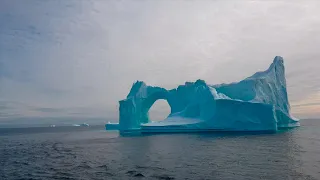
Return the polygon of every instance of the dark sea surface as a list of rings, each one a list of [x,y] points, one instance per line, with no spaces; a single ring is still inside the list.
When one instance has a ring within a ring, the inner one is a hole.
[[[255,180],[260,179],[320,179],[320,120],[301,120],[301,127],[272,134],[221,134],[209,133],[175,134],[133,135],[122,136],[116,131],[106,132],[103,126],[77,127],[64,127],[12,128],[0,129],[0,180],[19,179],[123,179],[157,179],[161,180],[170,179],[228,179],[232,180],[245,179]]]

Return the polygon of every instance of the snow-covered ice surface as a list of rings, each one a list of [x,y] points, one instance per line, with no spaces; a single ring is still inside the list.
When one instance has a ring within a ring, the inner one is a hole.
[[[267,70],[262,72],[258,72],[251,76],[239,82],[228,84],[210,85],[201,79],[194,82],[187,82],[183,85],[178,86],[178,88],[169,90],[159,87],[147,86],[144,82],[140,81],[134,83],[126,99],[119,101],[120,105],[119,109],[120,113],[119,125],[118,127],[120,131],[141,130],[141,132],[171,132],[206,131],[210,130],[225,131],[276,131],[280,128],[287,128],[300,126],[299,121],[290,114],[290,106],[287,93],[286,84],[284,62],[282,57],[276,56],[273,62]],[[165,120],[158,122],[150,122],[148,112],[152,105],[159,99],[166,99],[171,109],[171,113]]]
[[[188,118],[178,117],[169,117],[162,121],[157,121],[144,124],[140,125],[145,127],[158,126],[169,126],[167,125],[174,126],[179,126],[184,125],[197,124],[202,122],[201,120],[197,119]]]

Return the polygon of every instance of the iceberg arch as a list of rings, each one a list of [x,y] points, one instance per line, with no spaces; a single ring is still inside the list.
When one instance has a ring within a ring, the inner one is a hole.
[[[285,70],[283,58],[277,55],[270,66],[266,71],[258,72],[251,76],[239,82],[228,84],[210,85],[201,79],[194,82],[188,82],[173,89],[169,90],[159,87],[147,86],[143,81],[138,81],[134,83],[126,99],[119,101],[120,106],[119,109],[120,116],[118,129],[122,132],[137,130],[144,132],[176,132],[209,131],[276,131],[280,128],[287,128],[300,126],[299,120],[293,117],[290,112],[290,106],[286,87]],[[157,122],[150,122],[148,112],[152,105],[159,99],[163,99],[167,101],[172,111],[165,120]]]
[[[133,85],[129,94],[125,100],[119,101],[120,107],[119,106],[120,117],[121,121],[119,121],[119,127],[124,130],[129,129],[140,129],[141,125],[150,122],[149,115],[149,111],[152,106],[156,101],[160,99],[167,100],[170,107],[171,106],[168,100],[168,91],[163,88],[157,87],[147,86],[143,81],[138,81]]]

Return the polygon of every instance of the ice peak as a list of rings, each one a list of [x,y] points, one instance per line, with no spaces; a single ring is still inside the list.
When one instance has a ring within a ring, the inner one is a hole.
[[[206,85],[206,82],[204,80],[198,79],[195,83],[195,85],[199,86],[202,85]]]
[[[275,69],[273,70],[277,73],[280,73],[281,77],[282,75],[284,79],[285,78],[284,71],[285,67],[284,66],[284,61],[283,57],[279,56],[276,56],[273,61],[273,62],[270,66],[269,71],[273,69]]]
[[[282,65],[284,61],[283,59],[284,58],[280,56],[276,56],[273,61],[273,64],[281,63]]]
[[[141,89],[146,87],[147,85],[146,86],[145,82],[141,81],[136,81],[132,86],[132,87],[129,94],[128,94],[127,98],[131,97],[129,96],[135,96],[140,90],[141,92]]]

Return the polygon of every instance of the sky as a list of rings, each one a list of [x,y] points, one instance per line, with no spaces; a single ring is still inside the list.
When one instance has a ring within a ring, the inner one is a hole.
[[[134,82],[141,79],[149,85],[161,86],[169,89],[185,82],[203,79],[210,84],[229,83],[241,80],[251,75],[255,72],[267,69],[276,55],[283,56],[285,63],[288,92],[293,114],[299,118],[320,118],[320,50],[320,22],[319,1],[284,1],[278,0],[262,1],[236,0],[188,1],[112,1],[90,0],[27,0],[23,3],[19,0],[1,0],[0,5],[0,120],[11,118],[28,117],[77,117],[118,119],[118,101],[125,98]],[[154,116],[163,112],[169,113],[169,107],[165,102],[157,103],[152,110]]]

